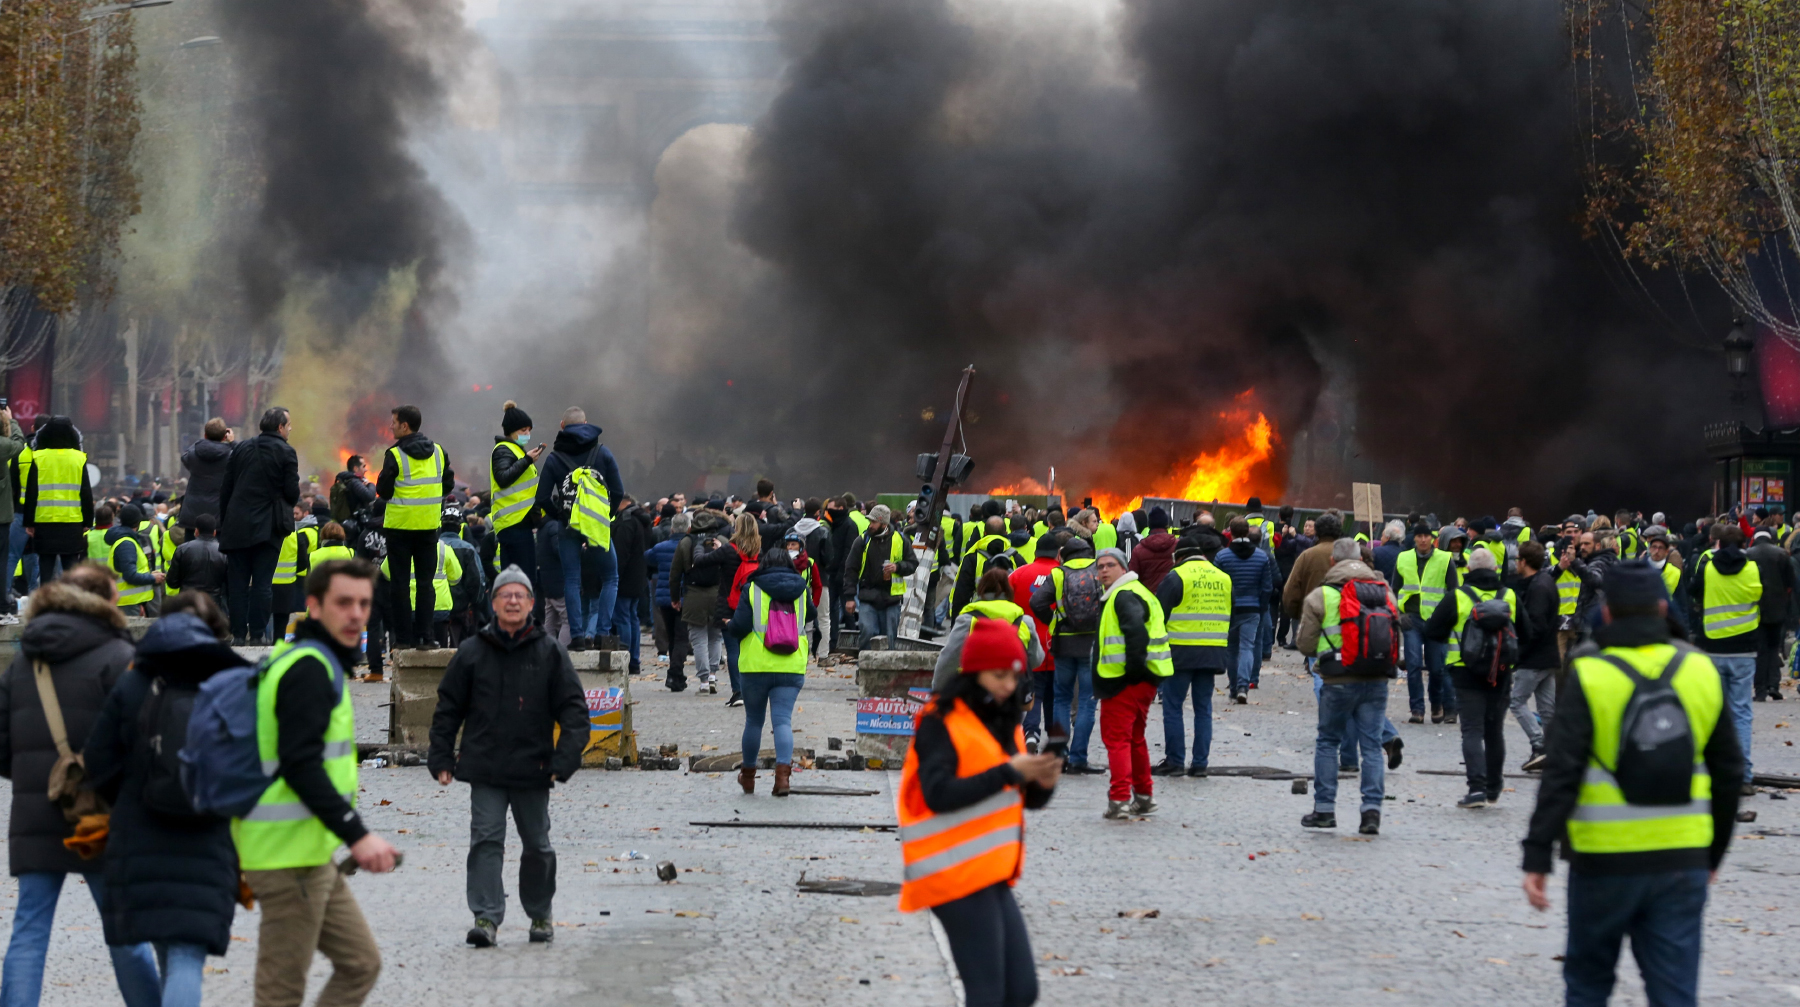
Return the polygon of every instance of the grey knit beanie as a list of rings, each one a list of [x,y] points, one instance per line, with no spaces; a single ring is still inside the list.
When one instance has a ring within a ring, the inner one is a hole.
[[[502,587],[513,584],[521,585],[535,598],[535,591],[529,577],[516,565],[509,565],[495,577],[491,590],[496,594]]]

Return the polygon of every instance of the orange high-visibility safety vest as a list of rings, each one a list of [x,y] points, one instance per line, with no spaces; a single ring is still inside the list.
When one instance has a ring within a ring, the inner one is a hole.
[[[925,803],[919,782],[917,752],[910,749],[904,763],[898,801],[898,818],[905,872],[898,906],[903,913],[920,910],[965,897],[1001,881],[1015,884],[1023,864],[1023,795],[1019,787],[1010,786],[971,806],[940,814],[932,812]],[[979,718],[960,700],[942,717],[958,755],[958,777],[973,776],[1010,761],[1010,757]],[[1023,729],[1015,726],[1015,746],[1023,752],[1025,743]],[[935,701],[920,710],[919,719],[936,707]]]

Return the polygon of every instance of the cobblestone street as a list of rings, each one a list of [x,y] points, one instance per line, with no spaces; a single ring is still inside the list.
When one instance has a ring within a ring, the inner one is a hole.
[[[1453,726],[1405,724],[1404,684],[1396,684],[1389,707],[1407,742],[1405,766],[1390,775],[1382,836],[1304,831],[1297,824],[1313,798],[1291,795],[1289,782],[1230,778],[1156,780],[1162,810],[1148,821],[1103,822],[1104,776],[1067,778],[1048,810],[1028,816],[1028,863],[1017,891],[1031,930],[1045,1005],[1159,1000],[1164,1002],[1541,1005],[1560,1001],[1561,878],[1551,914],[1531,912],[1519,891],[1518,850],[1536,784],[1521,778],[1496,809],[1456,810],[1462,778],[1422,770],[1458,771],[1461,753]],[[890,831],[696,828],[689,821],[753,820],[891,824],[897,772],[799,772],[795,784],[878,789],[879,795],[769,797],[766,772],[754,797],[741,795],[731,774],[585,770],[551,797],[559,865],[557,943],[530,947],[515,897],[496,951],[463,946],[467,787],[438,788],[420,768],[364,769],[361,805],[370,824],[408,854],[396,874],[351,879],[387,958],[372,1004],[456,1007],[594,995],[616,1004],[954,1004],[950,973],[925,914],[901,916],[891,899],[796,893],[800,877],[899,880],[898,842]],[[1800,1003],[1800,971],[1783,942],[1800,918],[1800,800],[1746,799],[1760,820],[1742,827],[1709,903],[1701,1000],[1709,1004]],[[1249,706],[1218,705],[1212,763],[1309,771],[1315,705],[1297,659],[1281,651]],[[673,743],[696,755],[734,750],[743,718],[719,696],[674,695],[649,680],[632,683],[640,745]],[[90,1005],[117,1001],[91,901],[69,881],[52,950],[45,1004]],[[856,688],[847,668],[812,671],[795,718],[799,746],[824,749],[828,735],[850,740]],[[258,914],[239,913],[231,956],[210,961],[208,1003],[250,1002]],[[1756,704],[1758,770],[1800,773],[1787,703]],[[382,686],[357,687],[365,734],[378,737],[386,715]],[[1643,1003],[1633,967],[1625,965],[1618,1003]],[[666,858],[683,871],[673,886],[657,882],[653,865]],[[1524,736],[1509,722],[1509,765],[1523,761]],[[1340,787],[1340,812],[1354,812],[1354,780]],[[1152,757],[1160,758],[1160,711],[1151,712]]]

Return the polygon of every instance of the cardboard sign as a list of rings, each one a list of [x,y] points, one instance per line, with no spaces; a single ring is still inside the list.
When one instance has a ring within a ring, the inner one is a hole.
[[[590,717],[591,733],[595,735],[622,731],[624,703],[624,689],[618,687],[587,690],[585,694]]]
[[[1372,538],[1378,532],[1384,518],[1381,484],[1353,483],[1353,508],[1355,520],[1364,523]]]

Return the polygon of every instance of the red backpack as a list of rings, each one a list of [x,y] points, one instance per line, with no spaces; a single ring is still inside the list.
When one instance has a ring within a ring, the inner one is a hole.
[[[760,559],[756,556],[747,556],[735,543],[731,543],[731,548],[738,552],[740,560],[736,568],[733,581],[729,589],[727,601],[728,611],[735,612],[740,602],[742,588],[759,569]]]
[[[1388,585],[1383,580],[1352,580],[1345,583],[1339,590],[1339,613],[1341,640],[1339,655],[1341,664],[1348,673],[1394,678],[1403,657],[1398,612]]]

